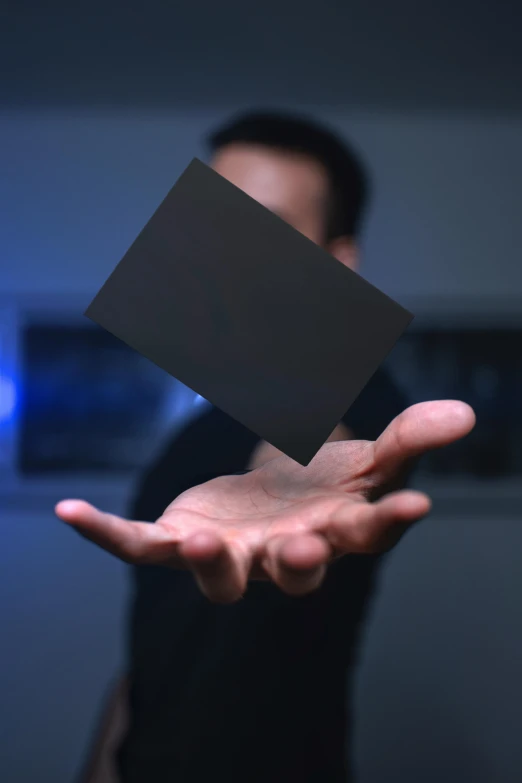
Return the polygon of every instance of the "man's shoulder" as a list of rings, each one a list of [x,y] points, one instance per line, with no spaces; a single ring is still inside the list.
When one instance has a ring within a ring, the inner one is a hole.
[[[260,438],[233,418],[218,408],[210,405],[174,432],[168,442],[161,458],[170,461],[174,454],[182,451],[186,460],[193,452],[201,461],[201,448],[205,449],[208,458],[213,448],[222,452],[224,443],[229,451],[236,451],[243,456],[249,454]],[[410,405],[406,395],[396,382],[389,369],[381,366],[373,375],[341,421],[354,431],[357,438],[373,440],[378,436],[391,420]]]
[[[249,430],[233,418],[218,408],[208,405],[202,412],[186,421],[182,426],[177,428],[169,440],[169,448],[177,448],[181,443],[190,442],[196,445],[204,441],[207,447],[214,438],[225,437],[228,444],[239,443],[250,440],[252,436]]]
[[[217,408],[209,407],[174,429],[153,461],[148,467],[142,477],[139,495],[148,498],[163,490],[170,495],[170,503],[174,496],[196,484],[200,483],[221,474],[231,473],[242,469],[258,438],[238,422]]]

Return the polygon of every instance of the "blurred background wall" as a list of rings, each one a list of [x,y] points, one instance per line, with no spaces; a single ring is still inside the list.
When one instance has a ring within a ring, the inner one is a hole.
[[[297,107],[331,122],[360,148],[374,174],[376,196],[366,234],[363,276],[415,311],[490,313],[493,317],[522,312],[521,213],[522,199],[522,55],[518,44],[522,17],[513,4],[381,2],[264,2],[260,4],[120,4],[111,0],[102,5],[5,3],[2,10],[0,61],[1,256],[0,301],[6,309],[28,297],[40,304],[89,302],[192,156],[205,154],[200,139],[208,127],[232,111],[253,106]],[[478,483],[458,493],[459,502],[442,495],[430,519],[412,532],[391,559],[373,615],[358,684],[359,725],[356,740],[362,783],[434,781],[512,783],[521,777],[522,632],[519,601],[522,593],[520,493],[489,491]],[[128,590],[125,568],[79,539],[52,517],[52,503],[73,490],[44,479],[28,493],[4,484],[0,505],[1,533],[0,768],[7,783],[69,783],[82,759],[107,685],[124,664],[124,621]],[[124,509],[131,481],[126,480],[83,483],[89,499],[117,512]]]
[[[475,118],[457,111],[373,110],[293,105],[328,121],[354,142],[368,161],[375,179],[375,198],[366,236],[363,274],[393,296],[410,301],[435,297],[512,300],[522,296],[522,265],[516,262],[522,194],[522,116],[502,117],[489,112]],[[154,109],[77,108],[3,109],[1,137],[7,188],[4,248],[6,263],[1,282],[2,291],[93,292],[102,283],[193,156],[206,156],[202,141],[205,131],[237,109],[233,103],[220,109]]]

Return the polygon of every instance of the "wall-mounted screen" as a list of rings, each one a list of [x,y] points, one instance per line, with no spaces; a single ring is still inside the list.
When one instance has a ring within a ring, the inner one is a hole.
[[[459,399],[468,402],[477,414],[477,425],[473,432],[462,441],[426,456],[422,462],[422,470],[437,477],[463,477],[483,480],[522,476],[522,328],[464,328],[438,329],[431,327],[409,331],[393,350],[388,361],[396,377],[413,402],[437,399]]]
[[[18,453],[19,471],[25,475],[52,473],[128,471],[144,465],[160,439],[177,418],[189,415],[198,402],[198,396],[107,332],[97,327],[31,323],[22,330],[20,345],[22,369]]]

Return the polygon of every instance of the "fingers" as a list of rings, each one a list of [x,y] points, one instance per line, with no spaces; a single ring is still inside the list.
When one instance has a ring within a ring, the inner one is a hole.
[[[413,459],[421,456],[429,451],[446,446],[466,436],[475,426],[475,415],[471,407],[463,402],[454,399],[419,403],[410,407],[393,420],[374,444],[373,474],[381,481],[399,472],[401,468]]]
[[[192,535],[180,543],[179,550],[180,555],[191,569],[198,585],[205,596],[215,603],[230,603],[239,600],[246,590],[249,570],[249,561],[245,556],[241,557],[213,531],[201,531]]]
[[[410,527],[428,514],[431,508],[431,500],[423,493],[411,490],[402,490],[388,495],[375,503],[357,502],[347,502],[345,507],[341,507],[328,526],[326,536],[335,554],[375,554],[387,551],[398,542]]]
[[[347,501],[339,510],[323,535],[313,533],[276,537],[267,543],[263,567],[278,587],[289,595],[298,596],[313,592],[323,581],[328,563],[332,557],[348,554],[376,554],[386,551],[396,544],[409,528],[427,514],[431,507],[430,499],[422,493],[414,491],[402,491],[389,495],[375,503]]]
[[[312,533],[288,536],[279,536],[268,541],[263,566],[265,570],[274,582],[285,592],[292,596],[304,595],[313,591],[319,587],[324,577],[328,561],[331,555],[331,549],[327,541],[321,536]]]
[[[100,511],[90,504],[81,500],[64,500],[56,505],[55,512],[58,517],[72,526],[85,538],[124,561],[133,564],[160,563],[176,556],[177,542],[173,540],[172,536],[168,537],[161,526],[140,522],[132,522],[112,514]]]
[[[84,537],[125,562],[140,565],[150,564],[191,569],[202,592],[212,601],[227,603],[239,599],[246,589],[249,566],[248,557],[232,550],[215,531],[200,531],[184,539],[171,528],[166,529],[160,524],[133,522],[99,510],[84,501],[78,500],[65,500],[56,505],[55,511],[58,517],[72,526]]]

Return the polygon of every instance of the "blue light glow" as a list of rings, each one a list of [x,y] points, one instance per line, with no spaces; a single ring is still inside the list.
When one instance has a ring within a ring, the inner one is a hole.
[[[12,418],[16,407],[16,392],[15,385],[12,379],[5,376],[0,376],[0,422],[6,421]]]

